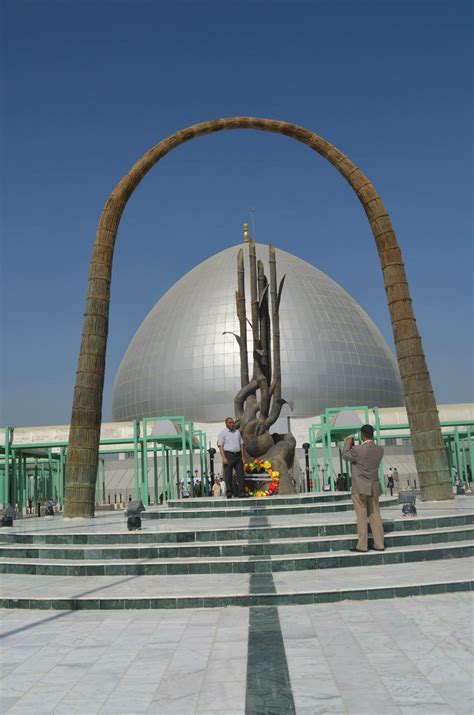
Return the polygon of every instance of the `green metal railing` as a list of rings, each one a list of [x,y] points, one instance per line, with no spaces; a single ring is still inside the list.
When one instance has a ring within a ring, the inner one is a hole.
[[[309,429],[311,481],[312,491],[335,490],[333,449],[339,449],[340,472],[346,472],[351,481],[351,463],[342,464],[342,444],[346,436],[353,436],[356,442],[359,436],[361,424],[354,425],[334,426],[335,416],[342,412],[363,412],[365,423],[371,423],[374,427],[374,442],[381,444],[388,439],[411,438],[408,423],[398,424],[380,424],[379,407],[355,406],[329,408],[320,417],[320,422],[312,424]],[[454,420],[441,422],[441,424],[452,482],[456,481],[455,467],[459,478],[465,481],[472,481],[472,466],[474,462],[474,420]],[[383,460],[379,468],[379,478],[383,494],[385,492]],[[322,464],[321,475],[319,469],[318,447],[320,447]]]
[[[146,504],[150,504],[149,463],[152,462],[152,478],[154,501],[158,502],[160,477],[163,494],[169,498],[180,497],[180,464],[185,490],[193,489],[194,452],[198,452],[201,482],[204,492],[207,493],[207,438],[203,430],[194,430],[193,423],[181,416],[134,419],[131,437],[106,439],[100,440],[98,469],[96,487],[96,504],[106,503],[106,464],[105,455],[125,453],[133,455],[133,487],[135,498],[141,500]],[[10,503],[21,510],[31,502],[36,505],[38,501],[52,499],[62,507],[64,499],[67,452],[68,441],[32,443],[15,443],[13,427],[4,427],[4,443],[0,447],[0,505]],[[150,425],[155,425],[166,420],[173,423],[177,429],[176,434],[151,434]],[[161,455],[161,470],[159,470],[159,459]]]

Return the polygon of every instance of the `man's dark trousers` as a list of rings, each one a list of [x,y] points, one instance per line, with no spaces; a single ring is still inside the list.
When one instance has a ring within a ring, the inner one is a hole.
[[[236,453],[233,452],[223,451],[227,459],[227,465],[225,465],[225,479],[227,496],[233,495],[233,479],[232,481],[233,469],[235,468],[238,477],[239,487],[239,496],[244,496],[244,472],[241,452],[240,451]]]

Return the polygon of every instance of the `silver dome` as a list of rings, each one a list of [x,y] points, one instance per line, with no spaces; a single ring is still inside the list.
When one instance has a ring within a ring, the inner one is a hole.
[[[235,303],[237,251],[245,244],[239,244],[223,251],[202,262],[183,277],[159,300],[142,323],[126,351],[114,382],[112,411],[114,420],[129,420],[148,416],[183,415],[192,421],[215,422],[232,413],[234,396],[240,387],[240,366],[238,345],[233,335],[223,335],[224,331],[238,332]],[[326,275],[308,263],[277,248],[277,265],[278,279],[286,274],[280,310],[282,377],[282,391],[285,398],[294,402],[293,417],[311,417],[321,414],[327,407],[364,405],[386,407],[404,405],[404,400],[398,367],[383,337],[366,313],[347,292]],[[268,247],[258,244],[257,256],[264,261],[268,275]],[[247,288],[247,313],[250,307],[249,292]],[[246,278],[248,274],[248,253],[246,249]],[[249,328],[249,349],[252,344]]]

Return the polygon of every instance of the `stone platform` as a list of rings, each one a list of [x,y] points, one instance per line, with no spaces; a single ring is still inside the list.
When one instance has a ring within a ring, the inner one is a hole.
[[[0,529],[1,607],[31,609],[155,609],[275,606],[466,591],[472,589],[474,557],[474,499],[462,496],[451,502],[418,503],[418,517],[403,517],[394,497],[381,499],[387,549],[384,553],[353,554],[349,550],[356,542],[355,517],[348,494],[325,494],[259,499],[187,499],[146,511],[142,531],[128,533],[124,513],[106,513],[89,520],[65,520],[60,517],[18,520],[12,529]]]

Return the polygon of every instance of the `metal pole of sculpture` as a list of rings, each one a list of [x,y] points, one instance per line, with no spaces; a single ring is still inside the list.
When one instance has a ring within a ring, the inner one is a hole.
[[[282,398],[280,348],[279,310],[285,275],[277,289],[276,256],[274,246],[269,245],[270,284],[265,276],[263,262],[257,261],[255,242],[251,239],[248,243],[249,249],[251,311],[251,326],[253,338],[253,372],[251,381],[249,376],[247,345],[247,325],[245,287],[244,253],[242,248],[238,251],[236,304],[239,323],[239,335],[233,334],[239,344],[241,364],[241,388],[235,397],[234,406],[237,426],[243,435],[246,452],[253,458],[267,458],[280,474],[279,494],[293,494],[295,490],[288,470],[293,466],[296,441],[291,433],[269,435],[269,429],[280,416],[282,406],[288,402]],[[271,320],[268,299],[269,288],[271,301]],[[244,239],[249,228],[244,224]]]
[[[283,121],[252,117],[233,117],[212,120],[197,124],[172,134],[146,152],[119,182],[107,200],[99,222],[90,267],[87,298],[74,393],[67,459],[65,499],[65,517],[89,517],[94,515],[94,500],[97,471],[108,324],[113,253],[119,223],[126,204],[136,187],[152,167],[173,149],[192,139],[219,131],[235,129],[252,129],[282,134],[303,143],[329,161],[350,184],[362,204],[371,226],[380,260],[405,398],[415,460],[423,499],[452,499],[452,489],[436,403],[416,322],[401,253],[388,213],[374,186],[352,161],[329,142],[315,133],[300,126]]]

